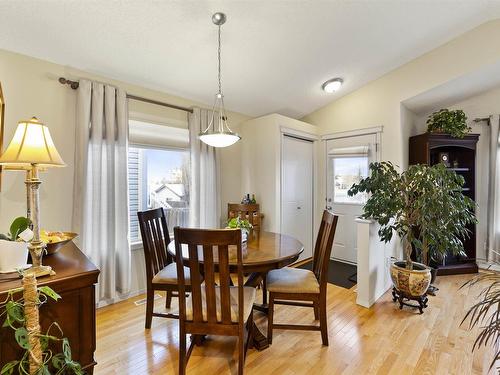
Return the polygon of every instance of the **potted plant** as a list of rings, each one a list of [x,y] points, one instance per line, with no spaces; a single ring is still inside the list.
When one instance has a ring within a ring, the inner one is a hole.
[[[51,299],[55,301],[61,298],[54,290],[47,286],[37,287],[36,277],[32,274],[23,276],[23,287],[9,291],[6,299],[0,302],[0,316],[3,320],[2,328],[13,330],[15,339],[20,348],[25,351],[19,359],[11,361],[5,364],[0,371],[2,375],[18,374],[35,375],[67,374],[80,375],[86,374],[79,363],[73,360],[69,340],[64,336],[60,327],[56,322],[52,323],[45,333],[41,333],[39,318],[39,307]],[[60,353],[54,352],[58,347],[62,348]],[[19,292],[23,294],[17,299]]]
[[[18,217],[11,224],[8,234],[0,234],[0,271],[3,272],[15,271],[17,269],[26,265],[28,254],[27,242],[31,240],[33,234],[29,228],[30,220],[24,217]]]
[[[249,232],[253,229],[253,225],[247,220],[246,219],[242,219],[238,216],[239,217],[231,218],[227,223],[227,228],[231,228],[232,229],[236,228],[240,228],[242,232],[242,240],[244,243],[247,239]]]
[[[391,278],[400,297],[419,301],[420,309],[426,305],[425,295],[431,280],[430,268],[426,264],[431,257],[444,257],[448,254],[463,254],[463,239],[468,236],[467,224],[475,223],[474,209],[475,205],[471,199],[463,195],[461,191],[464,184],[463,177],[448,169],[441,163],[433,166],[421,165],[412,165],[405,172],[398,173],[391,162],[370,163],[370,176],[353,185],[347,194],[351,196],[363,191],[370,194],[364,207],[362,217],[372,219],[381,224],[378,233],[382,241],[389,242],[395,232],[403,243],[406,261],[395,261],[391,266]],[[413,262],[411,256],[414,248],[424,263]]]
[[[433,112],[429,117],[427,121],[427,131],[430,133],[444,133],[449,134],[453,137],[458,138],[462,138],[470,132],[471,128],[467,126],[466,122],[467,118],[463,110],[455,110],[441,109],[441,110]]]

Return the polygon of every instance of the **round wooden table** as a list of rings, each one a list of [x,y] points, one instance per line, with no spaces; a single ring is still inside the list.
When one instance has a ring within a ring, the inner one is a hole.
[[[244,285],[247,286],[257,287],[263,279],[265,280],[267,272],[273,269],[278,269],[286,266],[296,261],[304,249],[303,244],[294,238],[286,235],[271,232],[261,231],[251,231],[248,236],[246,249],[243,249],[243,267],[244,273],[250,275]],[[267,338],[254,326],[254,346],[259,350],[265,349],[268,345]],[[229,247],[230,272],[236,272],[236,248]],[[267,303],[267,293],[263,293],[263,304],[254,304],[254,309],[263,312],[267,314],[268,310]],[[175,241],[171,241],[168,246],[168,251],[175,259],[177,255],[175,248]],[[184,260],[188,261],[188,251],[187,246],[183,245],[182,250],[182,255]],[[202,249],[200,248],[198,254],[198,258],[201,264],[203,261]],[[217,263],[217,254],[215,251],[214,256],[214,263]]]
[[[304,249],[303,244],[294,238],[286,235],[271,232],[259,231],[252,231],[248,237],[246,249],[243,250],[243,268],[245,273],[250,274],[257,273],[264,274],[273,269],[281,268],[296,261]],[[231,272],[236,271],[236,248],[229,247],[229,255]],[[172,240],[168,246],[168,252],[176,259],[175,242]],[[183,245],[182,254],[184,259],[188,260],[188,251],[187,246]],[[199,261],[203,262],[202,250],[200,247],[198,255]],[[216,253],[214,253],[214,263],[217,263]]]

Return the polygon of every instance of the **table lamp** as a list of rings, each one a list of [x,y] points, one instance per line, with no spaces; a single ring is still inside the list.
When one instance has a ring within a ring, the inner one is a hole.
[[[32,273],[37,277],[52,274],[53,272],[50,266],[42,266],[42,259],[46,244],[40,240],[40,220],[39,197],[39,189],[41,182],[39,175],[40,168],[60,167],[65,165],[54,145],[48,128],[35,117],[27,121],[20,121],[13,137],[5,151],[0,157],[0,165],[4,165],[16,169],[27,169],[27,176],[25,182],[27,186],[29,207],[31,214],[29,218],[32,222],[33,228],[33,238],[28,246],[29,251],[32,259],[33,266],[24,272]]]

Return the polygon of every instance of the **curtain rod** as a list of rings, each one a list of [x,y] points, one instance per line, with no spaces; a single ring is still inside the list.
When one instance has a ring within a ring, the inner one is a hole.
[[[489,117],[485,118],[476,118],[475,117],[474,122],[478,123],[476,122],[480,122],[484,121],[489,123],[490,119]]]
[[[138,96],[129,94],[126,94],[127,99],[139,101],[151,104],[162,106],[192,113],[193,113],[193,109],[185,107],[167,103],[159,101]],[[67,79],[61,76],[58,80],[61,84],[65,85],[65,84],[69,85],[72,89],[76,90],[79,86],[79,81],[72,81]]]

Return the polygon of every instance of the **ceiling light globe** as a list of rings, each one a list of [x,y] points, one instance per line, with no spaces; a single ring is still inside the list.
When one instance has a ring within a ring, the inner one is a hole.
[[[200,140],[206,144],[213,147],[227,147],[232,145],[240,140],[241,138],[240,136],[234,133],[210,133],[206,134],[201,134],[199,137]]]
[[[325,92],[330,93],[332,93],[338,91],[341,87],[343,83],[343,80],[340,78],[335,78],[330,80],[329,80],[324,83],[323,82],[322,88]]]

